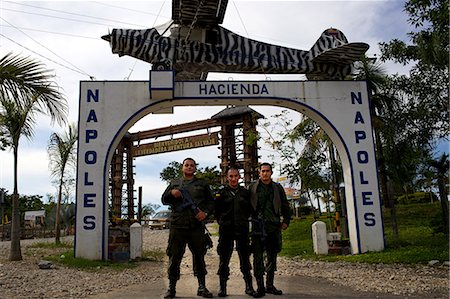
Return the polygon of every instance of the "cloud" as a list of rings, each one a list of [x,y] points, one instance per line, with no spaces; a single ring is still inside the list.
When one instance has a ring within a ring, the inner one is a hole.
[[[35,149],[29,149],[22,151],[19,147],[18,170],[18,190],[19,194],[28,195],[42,195],[46,199],[45,195],[49,193],[56,193],[56,188],[51,183],[51,174],[48,168],[48,157],[46,151]],[[12,152],[0,152],[0,187],[7,189],[10,195],[13,191],[14,183],[13,169],[14,169]]]
[[[0,56],[9,52],[22,53],[43,62],[56,73],[55,81],[62,89],[68,101],[70,121],[78,121],[79,90],[80,82],[94,76],[96,80],[148,80],[150,64],[126,56],[120,57],[112,53],[108,43],[99,38],[113,28],[135,28],[140,24],[144,29],[167,22],[171,16],[170,1],[110,1],[106,2],[84,1],[51,1],[37,2],[31,1],[9,2],[3,1],[0,25]],[[372,55],[378,53],[378,43],[397,37],[403,38],[409,29],[402,9],[403,1],[235,1],[229,1],[223,26],[239,34],[259,41],[307,50],[313,45],[323,30],[333,26],[342,30],[349,40],[367,42],[371,47],[368,53]],[[20,148],[19,167],[19,192],[25,194],[44,194],[55,191],[50,182],[46,149],[51,132],[60,132],[65,129],[51,124],[48,117],[39,116],[33,142],[23,141]],[[218,165],[220,152],[216,146],[188,151],[169,153],[136,159],[136,187],[142,185],[144,189],[144,202],[149,201],[157,203],[166,184],[159,179],[159,172],[172,161],[179,161],[188,156],[193,156],[202,167]],[[135,132],[209,118],[224,107],[176,107],[172,115],[148,115],[139,121],[129,130]],[[287,78],[298,80],[305,79],[302,75],[279,75],[210,74],[207,78],[217,80],[259,80]],[[12,154],[0,151],[0,186],[13,190]],[[279,112],[281,108],[260,106],[254,109],[268,117]],[[264,160],[269,160],[271,149],[264,146],[259,152]],[[9,25],[6,21],[17,27],[32,29],[21,31]],[[128,25],[123,23],[130,23],[138,25]]]

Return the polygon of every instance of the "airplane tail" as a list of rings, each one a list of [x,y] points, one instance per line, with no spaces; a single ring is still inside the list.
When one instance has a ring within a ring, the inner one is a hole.
[[[359,42],[355,43],[349,43],[345,35],[340,30],[333,28],[325,30],[310,50],[310,54],[313,62],[322,63],[329,63],[345,65],[350,64],[360,59],[363,54],[368,50],[369,46],[368,44]]]
[[[312,58],[316,57],[327,50],[349,43],[346,37],[340,30],[333,28],[329,28],[324,31],[319,38],[311,48],[310,53],[312,54]]]

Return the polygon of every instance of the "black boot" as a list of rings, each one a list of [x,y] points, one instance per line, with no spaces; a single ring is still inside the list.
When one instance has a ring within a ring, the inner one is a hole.
[[[252,281],[252,276],[249,275],[244,277],[245,285],[245,293],[250,296],[253,296],[255,292],[253,288]]]
[[[225,278],[220,278],[220,289],[218,295],[220,297],[226,297],[227,295],[227,289],[226,291],[227,285],[227,279]]]
[[[274,273],[267,273],[266,282],[266,293],[269,293],[275,295],[282,295],[282,291],[277,289],[274,285]]]
[[[165,299],[174,298],[175,298],[176,292],[176,284],[177,280],[171,279],[169,281],[169,288],[166,293],[164,297]]]
[[[203,276],[199,276],[197,277],[198,281],[198,287],[197,296],[201,296],[205,298],[212,298],[213,296],[213,294],[206,288],[205,283],[205,277]]]
[[[264,280],[263,277],[257,277],[256,279],[257,285],[257,289],[255,293],[254,291],[253,297],[256,298],[260,298],[265,296]]]

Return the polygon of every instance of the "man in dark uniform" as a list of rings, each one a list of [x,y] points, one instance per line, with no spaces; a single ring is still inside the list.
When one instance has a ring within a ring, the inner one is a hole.
[[[226,289],[230,271],[229,264],[235,241],[240,263],[240,269],[243,275],[245,283],[245,293],[252,296],[254,292],[252,281],[250,259],[249,222],[252,207],[250,201],[250,192],[239,184],[240,174],[238,168],[230,168],[227,172],[227,177],[228,185],[221,188],[216,195],[215,206],[215,217],[219,224],[219,242],[217,250],[220,260],[218,272],[220,285],[220,289],[218,295],[220,297],[226,297],[228,293]]]
[[[274,285],[274,274],[277,269],[277,254],[281,251],[282,245],[281,229],[285,230],[289,225],[291,214],[290,207],[284,190],[282,186],[271,179],[272,173],[272,166],[268,163],[262,163],[259,172],[260,179],[249,186],[251,194],[251,202],[255,212],[253,216],[253,223],[258,225],[252,225],[252,240],[254,260],[254,273],[257,283],[257,290],[253,297],[258,298],[265,296],[266,293],[277,295],[281,295],[282,291],[277,289]],[[264,253],[266,253],[266,286],[264,289]]]
[[[176,283],[180,276],[180,265],[187,244],[193,256],[194,270],[194,274],[198,280],[198,288],[197,295],[207,298],[212,298],[213,296],[206,287],[205,282],[206,271],[205,258],[207,242],[205,236],[205,229],[203,221],[214,211],[214,200],[209,186],[205,180],[199,179],[194,176],[196,169],[196,162],[191,158],[185,158],[183,162],[182,170],[183,174],[183,178],[172,181],[165,191],[162,196],[162,203],[166,205],[170,205],[172,212],[168,245],[167,250],[169,261],[168,275],[169,279],[169,288],[164,298],[174,298],[176,293]]]

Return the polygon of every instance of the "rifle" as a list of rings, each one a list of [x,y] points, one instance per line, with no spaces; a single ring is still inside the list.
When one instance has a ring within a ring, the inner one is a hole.
[[[251,236],[254,237],[258,237],[261,241],[263,244],[267,236],[267,234],[265,228],[265,224],[262,213],[258,213],[257,217],[252,217],[251,221],[252,229]]]
[[[182,211],[185,209],[189,208],[194,215],[196,215],[201,211],[193,200],[189,192],[184,188],[179,188],[180,191],[182,195],[183,201],[183,203],[178,207],[177,211]],[[205,241],[206,249],[209,249],[213,247],[213,243],[211,238],[211,234],[207,228],[205,224],[205,221],[202,221],[203,226],[205,230]]]
[[[195,203],[189,193],[185,188],[179,188],[180,193],[181,192],[183,200],[183,202],[177,209],[178,212],[180,212],[188,208],[196,215],[198,214],[199,210],[198,206]]]

